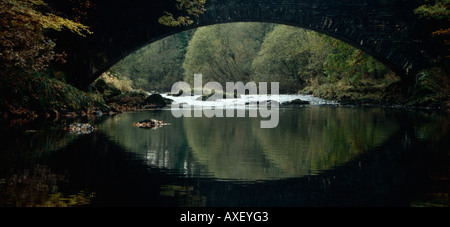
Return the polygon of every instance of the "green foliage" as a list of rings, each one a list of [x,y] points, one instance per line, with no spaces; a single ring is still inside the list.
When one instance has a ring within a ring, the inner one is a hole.
[[[426,0],[427,4],[422,5],[414,10],[414,13],[417,14],[420,18],[435,19],[450,19],[450,0],[438,0],[432,1]],[[434,4],[429,4],[432,3]]]
[[[309,78],[322,75],[322,62],[329,52],[329,48],[320,38],[317,33],[293,27],[282,25],[277,26],[266,36],[259,52],[252,64],[252,79],[256,81],[265,81],[269,82],[276,81],[280,83],[280,92],[297,92]]]
[[[442,68],[436,67],[419,72],[416,77],[416,81],[413,92],[411,102],[413,104],[421,106],[425,106],[436,105],[442,103],[448,107],[450,106],[450,80],[448,76]]]
[[[388,68],[364,52],[351,46],[350,45],[332,38],[323,36],[323,38],[327,40],[332,48],[332,52],[327,57],[323,64],[325,73],[331,82],[335,82],[339,80],[344,79],[354,86],[357,86],[361,79],[375,78],[379,79],[389,72]]]
[[[441,25],[439,29],[431,33],[433,37],[441,39],[440,42],[443,48],[447,48],[447,52],[444,56],[448,63],[448,59],[450,59],[449,50],[450,52],[450,29],[448,25],[450,21],[450,0],[437,0],[433,1],[425,0],[426,4],[422,5],[414,10],[414,13],[418,15],[420,18],[425,19],[431,21],[440,21]]]
[[[30,75],[26,74],[18,74],[14,75],[5,75],[0,78],[0,87],[4,98],[0,100],[0,112],[6,117],[31,117],[44,116],[48,114],[55,116],[69,112],[75,112],[84,111],[86,112],[90,109],[104,110],[108,109],[102,97],[91,93],[87,93],[50,76],[39,74]]]
[[[355,86],[369,79],[380,79],[390,71],[375,59],[345,43],[315,32],[289,26],[258,23],[230,23],[203,27],[166,38],[141,49],[123,60],[111,69],[112,74],[132,79],[134,88],[167,92],[175,82],[183,80],[193,84],[193,75],[199,73],[203,75],[203,81],[216,81],[224,85],[226,82],[247,81],[280,82],[280,92],[295,93],[304,86],[327,83],[336,83],[342,79]]]
[[[43,0],[0,0],[0,62],[1,60],[0,70],[3,72],[12,68],[23,70],[30,72],[37,72],[42,71],[48,67],[49,63],[55,60],[63,61],[64,54],[54,52],[55,42],[44,35],[47,30],[61,31],[63,28],[82,36],[92,33],[86,25],[55,15]]]
[[[158,22],[164,25],[174,27],[191,25],[194,21],[189,17],[191,16],[195,16],[197,17],[205,12],[206,10],[204,6],[206,0],[176,0],[177,2],[176,6],[179,11],[186,12],[183,14],[188,14],[186,15],[179,15],[176,19],[173,14],[166,11],[165,11],[163,16],[159,18]]]
[[[109,70],[119,78],[129,78],[133,83],[133,88],[153,91],[170,91],[172,84],[183,79],[183,71],[182,66],[184,59],[184,57],[188,43],[194,32],[192,29],[163,39],[146,46],[138,50],[121,61]]]
[[[194,74],[201,73],[204,81],[216,81],[222,84],[231,81],[240,81],[245,82],[249,80],[252,69],[251,67],[253,60],[257,54],[267,32],[272,29],[272,25],[261,23],[234,23],[232,24],[222,24],[204,27],[197,29],[188,46],[183,67],[186,81],[192,84]]]
[[[95,85],[99,88],[104,90],[106,87],[115,89],[113,90],[118,90],[121,92],[126,92],[131,91],[133,90],[132,85],[132,81],[128,78],[124,76],[118,77],[117,75],[113,74],[110,72],[105,72],[95,81]]]
[[[304,45],[307,39],[305,30],[302,30],[286,26],[277,26],[272,32],[267,35],[256,58],[255,58],[252,66],[253,70],[252,78],[256,81],[275,81],[279,82],[281,91],[291,91],[304,82],[297,76],[298,68],[306,66],[308,59],[308,54],[305,50]]]
[[[356,86],[363,79],[374,78],[379,79],[388,73],[388,69],[382,64],[360,50],[338,40],[310,31],[288,26],[278,25],[266,37],[257,56],[253,62],[253,70],[252,79],[259,81],[276,81],[280,82],[280,92],[296,92],[306,85],[310,85],[319,81],[325,81],[321,78],[326,77],[329,82],[335,83],[343,79]]]
[[[426,4],[422,5],[414,10],[414,13],[424,20],[434,22],[434,23],[439,22],[438,30],[432,32],[431,35],[441,46],[444,51],[442,55],[443,59],[440,68],[429,68],[417,74],[416,78],[416,82],[413,93],[412,101],[420,105],[427,106],[425,105],[444,103],[444,108],[450,108],[450,83],[448,75],[450,60],[450,29],[448,25],[450,21],[450,0],[425,0]]]
[[[43,0],[0,0],[0,86],[3,98],[0,102],[0,110],[5,117],[12,116],[33,117],[43,114],[49,114],[58,115],[58,112],[86,110],[90,107],[105,107],[101,100],[64,83],[65,77],[62,72],[56,72],[48,67],[54,61],[64,62],[64,54],[54,52],[56,43],[45,34],[50,30],[60,31],[64,29],[81,36],[92,33],[87,26],[75,21],[58,16]]]

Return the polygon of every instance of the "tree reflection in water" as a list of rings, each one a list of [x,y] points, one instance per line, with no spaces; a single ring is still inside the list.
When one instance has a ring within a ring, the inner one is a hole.
[[[308,108],[302,108],[295,111],[281,111],[279,126],[273,129],[259,129],[259,119],[253,118],[231,119],[205,119],[189,118],[183,119],[188,143],[196,159],[206,167],[216,177],[220,179],[239,180],[259,180],[280,179],[305,176],[318,173],[346,163],[355,157],[381,144],[395,134],[399,128],[398,124],[389,114],[382,110],[374,110],[363,112],[347,108],[337,108],[312,107]]]
[[[448,147],[445,141],[450,131],[448,115],[373,108],[310,107],[280,111],[280,125],[273,129],[259,129],[260,118],[174,118],[169,111],[153,111],[126,113],[92,122],[99,129],[89,135],[73,136],[61,130],[64,124],[51,124],[40,127],[23,126],[2,131],[3,149],[0,153],[0,206],[312,206],[413,206],[448,205]],[[155,130],[147,130],[133,127],[132,122],[153,118],[172,124]],[[36,130],[28,133],[24,128]]]

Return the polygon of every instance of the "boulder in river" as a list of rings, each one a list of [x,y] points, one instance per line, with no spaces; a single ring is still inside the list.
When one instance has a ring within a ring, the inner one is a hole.
[[[134,122],[133,125],[134,127],[145,128],[156,128],[161,127],[165,125],[170,125],[170,123],[166,123],[162,121],[154,119],[149,119],[151,120],[147,120],[136,122]]]
[[[73,134],[79,135],[92,133],[95,129],[95,127],[87,123],[72,123],[74,124],[70,124],[68,128],[68,131]]]
[[[238,98],[242,97],[238,94],[236,90],[235,90],[233,94],[229,93],[228,94],[221,91],[217,92],[219,94],[215,96],[216,92],[216,91],[213,89],[209,94],[205,94],[201,96],[196,99],[198,101],[215,101],[221,99]]]
[[[153,94],[149,96],[144,100],[144,103],[150,105],[154,105],[156,107],[163,107],[167,106],[167,101],[159,94]]]
[[[265,104],[269,105],[273,104],[278,103],[278,105],[279,105],[278,101],[274,100],[267,100],[265,101],[254,101],[246,102],[245,105],[254,105]]]

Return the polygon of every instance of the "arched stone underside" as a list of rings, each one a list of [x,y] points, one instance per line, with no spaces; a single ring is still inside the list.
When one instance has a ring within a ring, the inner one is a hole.
[[[176,12],[174,0],[89,0],[95,4],[88,12],[87,20],[82,23],[91,26],[94,33],[85,38],[67,33],[57,33],[57,48],[66,51],[68,63],[62,66],[62,70],[69,74],[69,82],[80,87],[85,87],[98,77],[104,71],[132,52],[146,45],[169,35],[192,28],[214,24],[234,22],[270,22],[290,25],[317,31],[339,39],[367,52],[388,66],[405,80],[412,79],[416,72],[437,62],[440,50],[436,46],[430,35],[436,25],[423,23],[412,11],[420,5],[421,1],[411,0],[262,0],[207,0],[206,13],[197,18],[192,26],[172,28],[159,24],[158,19],[165,11]],[[56,0],[51,5],[64,12],[69,12],[66,6]]]

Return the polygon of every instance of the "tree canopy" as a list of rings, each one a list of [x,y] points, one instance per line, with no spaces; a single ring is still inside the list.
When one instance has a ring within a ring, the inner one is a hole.
[[[390,71],[382,64],[360,50],[333,38],[311,31],[290,26],[261,23],[242,22],[207,26],[181,33],[175,35],[154,43],[137,51],[112,68],[113,72],[132,79],[136,88],[163,91],[169,91],[173,83],[182,80],[192,84],[194,75],[199,73],[203,75],[203,81],[216,81],[220,83],[241,81],[245,83],[250,81],[261,82],[280,82],[280,92],[289,93],[295,93],[313,81],[335,82],[343,79],[355,85],[362,79],[372,78],[377,79],[381,78]]]
[[[231,24],[222,24],[198,28],[188,45],[183,65],[185,81],[193,83],[193,77],[195,73],[199,73],[203,74],[203,79],[209,81],[216,81],[220,83],[235,81],[249,81],[252,70],[251,66],[254,59],[258,52],[266,34],[272,29],[273,25],[262,23],[235,23]]]
[[[252,65],[252,80],[259,81],[276,81],[280,83],[280,92],[297,92],[310,77],[321,76],[323,70],[322,63],[326,56],[329,52],[329,48],[324,45],[325,43],[321,42],[320,37],[314,32],[289,26],[282,25],[278,25],[266,36],[262,45]]]
[[[182,66],[188,43],[195,30],[191,30],[170,36],[156,42],[140,49],[128,56],[111,68],[112,75],[116,75],[120,79],[130,78],[133,82],[134,88],[152,91],[169,91],[175,82],[183,80],[183,71]]]
[[[55,42],[45,35],[48,30],[54,30],[59,31],[65,29],[79,35],[84,36],[91,33],[88,27],[78,22],[59,16],[42,0],[0,0],[0,58],[2,65],[3,71],[9,68],[20,68],[29,71],[41,71],[46,68],[51,61],[56,60],[63,61],[63,53],[54,53]]]

